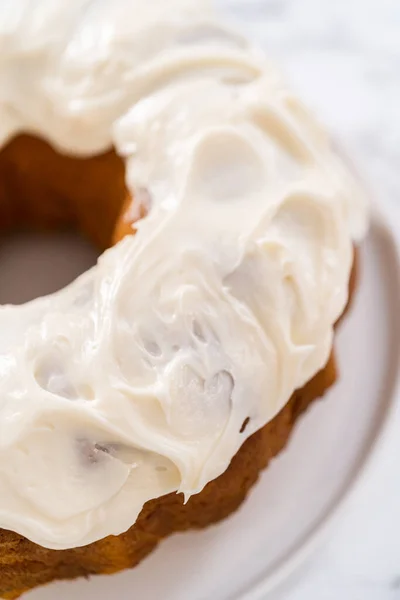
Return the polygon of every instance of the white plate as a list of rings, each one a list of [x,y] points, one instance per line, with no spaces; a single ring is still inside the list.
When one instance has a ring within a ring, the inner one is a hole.
[[[339,382],[323,401],[313,406],[297,427],[288,448],[263,475],[247,501],[237,513],[221,524],[204,531],[177,535],[163,542],[156,551],[137,568],[115,576],[101,577],[69,583],[57,583],[28,594],[25,600],[69,600],[74,597],[89,600],[129,599],[164,600],[254,600],[262,598],[279,584],[313,549],[364,468],[389,416],[395,390],[400,353],[400,335],[395,317],[400,303],[399,265],[398,254],[388,228],[375,217],[369,238],[362,246],[360,284],[353,310],[341,328],[338,338],[338,354],[341,374]],[[60,270],[65,254],[65,241],[55,244],[52,259]],[[86,269],[91,259],[85,248],[82,265]],[[13,264],[13,251],[8,250],[7,257],[8,270]],[[71,264],[67,260],[68,277],[72,277]],[[41,260],[44,251],[40,245]],[[30,257],[36,254],[31,248]]]

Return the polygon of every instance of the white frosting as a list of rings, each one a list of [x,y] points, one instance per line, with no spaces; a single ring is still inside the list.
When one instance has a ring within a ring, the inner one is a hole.
[[[126,530],[134,523],[145,501],[178,490],[188,498],[224,471],[244,440],[274,417],[293,393],[325,365],[332,347],[333,327],[347,301],[353,242],[365,232],[367,218],[363,196],[331,149],[328,139],[288,91],[266,60],[237,36],[215,24],[187,16],[201,3],[130,0],[106,1],[2,0],[0,4],[0,117],[2,144],[19,131],[35,132],[63,150],[81,154],[98,153],[112,145],[126,160],[128,185],[137,199],[150,205],[149,215],[139,223],[138,232],[104,254],[97,266],[60,293],[20,306],[0,306],[0,527],[13,530],[48,548],[71,548]]]

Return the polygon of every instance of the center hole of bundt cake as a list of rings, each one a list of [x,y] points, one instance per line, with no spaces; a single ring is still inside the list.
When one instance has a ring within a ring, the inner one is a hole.
[[[65,286],[94,264],[99,253],[126,234],[132,232],[132,227],[121,218],[123,207],[131,202],[125,183],[125,169],[122,159],[111,150],[99,155],[82,157],[62,153],[45,141],[34,136],[21,134],[11,140],[0,152],[0,278],[0,304],[19,304],[56,291]],[[83,239],[70,231],[81,231],[93,245]]]
[[[55,292],[64,287],[96,263],[98,252],[91,244],[78,234],[71,232],[51,232],[47,233],[23,232],[2,236],[0,240],[0,304],[20,304],[41,296]]]

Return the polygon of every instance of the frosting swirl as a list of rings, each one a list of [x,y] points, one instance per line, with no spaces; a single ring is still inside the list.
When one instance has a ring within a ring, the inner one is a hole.
[[[17,0],[0,4],[0,87],[1,143],[20,131],[38,133],[63,151],[85,155],[99,152],[113,145],[126,162],[126,180],[135,200],[133,210],[145,201],[151,210],[138,224],[138,231],[102,255],[97,266],[56,294],[19,306],[0,306],[0,527],[16,531],[50,549],[83,545],[131,527],[146,501],[177,490],[190,497],[223,472],[246,438],[266,424],[281,410],[295,389],[301,387],[324,366],[332,349],[333,325],[346,307],[354,241],[364,234],[367,220],[364,197],[334,152],[323,131],[286,88],[270,64],[242,38],[196,12],[196,2],[153,2],[150,9],[141,0],[94,2],[75,0],[63,4]]]

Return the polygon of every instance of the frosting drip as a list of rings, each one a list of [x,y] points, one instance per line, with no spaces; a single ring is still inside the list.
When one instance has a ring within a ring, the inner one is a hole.
[[[241,38],[198,12],[195,1],[103,1],[74,0],[59,4],[51,0],[3,0],[0,6],[0,142],[23,130],[46,138],[63,151],[82,155],[100,152],[113,145],[126,162],[126,180],[135,200],[132,211],[145,202],[149,214],[138,223],[138,231],[101,256],[98,265],[61,292],[20,306],[0,306],[0,527],[16,531],[50,549],[83,545],[130,528],[146,501],[177,490],[190,497],[223,472],[246,438],[270,421],[283,407],[295,389],[301,387],[325,365],[331,350],[334,324],[346,306],[353,242],[364,234],[367,220],[364,198],[331,147],[326,135],[285,87],[270,64]]]

